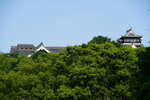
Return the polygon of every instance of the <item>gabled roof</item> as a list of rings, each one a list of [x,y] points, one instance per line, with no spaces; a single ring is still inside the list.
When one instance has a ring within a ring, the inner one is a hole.
[[[50,51],[44,46],[42,42],[37,46],[37,47],[35,51],[36,52],[42,50],[43,50],[48,53],[50,53]]]
[[[121,36],[124,37],[143,37],[141,36],[140,36],[133,32],[133,31],[130,27],[130,29],[126,31],[125,35]]]
[[[36,47],[32,44],[18,44],[17,47],[22,48],[34,48]]]
[[[38,48],[42,46],[44,46],[43,42],[42,42],[35,48]]]

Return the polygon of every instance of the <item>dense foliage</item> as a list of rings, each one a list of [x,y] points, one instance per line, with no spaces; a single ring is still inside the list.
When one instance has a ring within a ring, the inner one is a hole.
[[[148,100],[150,97],[150,47],[142,47],[138,49],[137,50],[137,56],[139,60],[138,59],[138,63],[139,67],[138,65],[139,70],[137,74],[136,75],[136,80],[134,81],[134,85],[133,83],[135,90],[134,88],[135,92],[134,92],[135,94],[134,95],[135,99],[140,100]]]
[[[95,38],[94,36],[92,40],[87,43],[89,44],[93,43],[91,44],[102,44],[108,42],[106,43],[111,43],[115,45],[117,47],[121,47],[121,45],[118,41],[110,40],[112,39],[107,37],[101,36],[95,36]]]
[[[66,47],[67,49],[58,53],[49,53],[39,52],[35,53],[32,57],[18,56],[14,54],[0,54],[0,100],[139,100],[148,100],[150,97],[150,75],[149,71],[150,61],[150,48],[144,48],[133,49],[130,47],[124,47],[116,48],[112,43],[94,44],[91,43],[87,45],[75,46]]]

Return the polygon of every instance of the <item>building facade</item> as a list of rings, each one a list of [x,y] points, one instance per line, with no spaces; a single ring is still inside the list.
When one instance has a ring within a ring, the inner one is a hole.
[[[65,47],[48,47],[43,45],[45,44],[41,43],[37,46],[37,47],[32,44],[17,44],[17,46],[11,46],[10,53],[15,53],[19,55],[22,55],[30,57],[33,53],[39,51],[43,51],[47,53],[60,52],[58,51],[64,50],[67,48]]]
[[[127,45],[131,45],[133,49],[134,48],[135,48],[143,46],[143,43],[142,45],[141,40],[142,36],[140,36],[133,32],[132,28],[130,28],[130,29],[126,31],[125,35],[124,35],[120,38],[117,40],[122,44],[120,45],[126,46]]]

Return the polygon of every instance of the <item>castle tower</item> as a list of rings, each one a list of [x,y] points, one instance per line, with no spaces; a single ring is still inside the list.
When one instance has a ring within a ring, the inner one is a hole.
[[[144,45],[141,43],[141,40],[142,36],[140,36],[133,32],[132,28],[130,28],[130,29],[126,31],[125,35],[124,35],[120,38],[117,40],[122,44],[120,45],[127,46],[125,45],[130,45],[134,48],[140,47]]]

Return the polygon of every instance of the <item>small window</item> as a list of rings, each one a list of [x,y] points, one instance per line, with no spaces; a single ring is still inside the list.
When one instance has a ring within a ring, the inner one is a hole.
[[[130,38],[130,42],[133,42],[135,40],[131,39]]]

